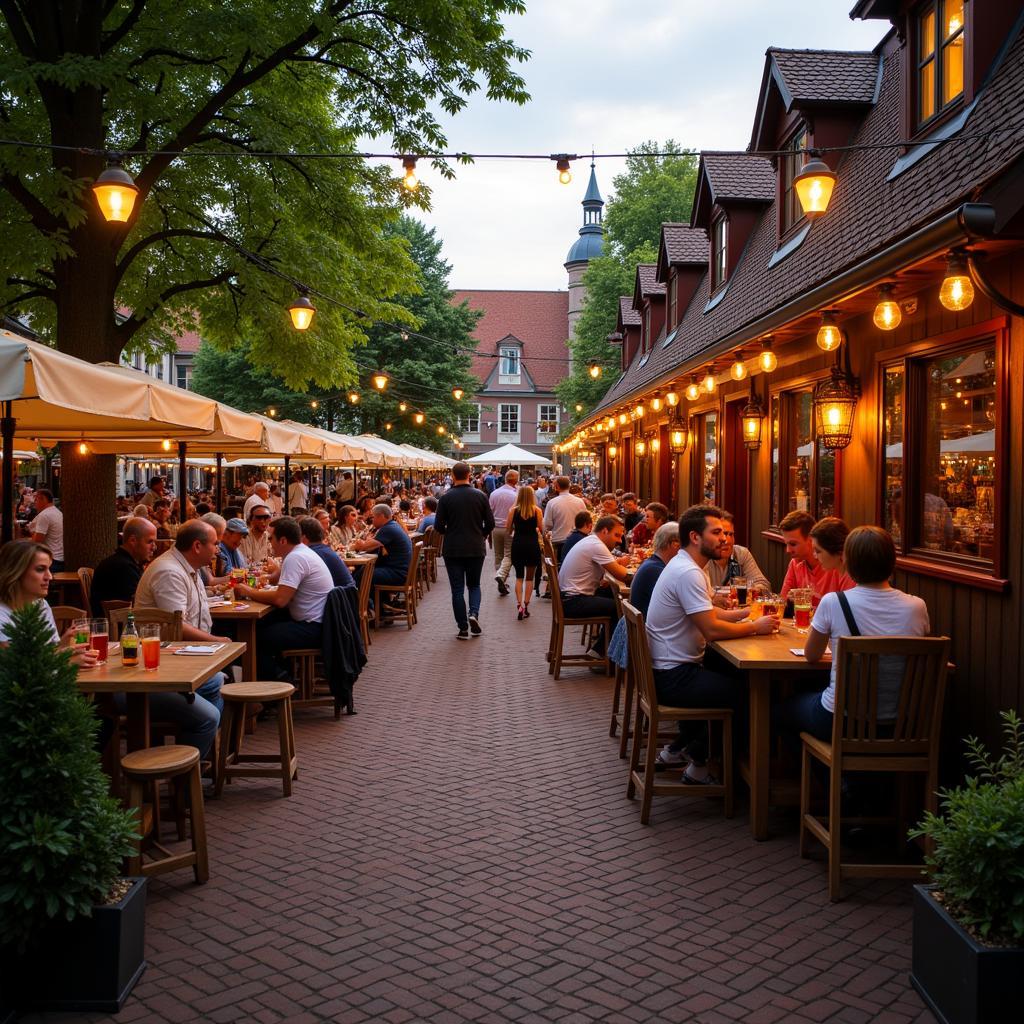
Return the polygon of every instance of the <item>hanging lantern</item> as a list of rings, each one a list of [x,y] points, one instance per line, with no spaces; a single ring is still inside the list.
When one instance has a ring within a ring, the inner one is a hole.
[[[677,392],[673,390],[669,390],[666,395],[666,402],[670,408],[674,408],[678,406],[679,400],[679,396]]]
[[[660,394],[656,393],[652,398],[650,404],[653,412],[660,412],[663,403]]]
[[[618,453],[618,447],[614,444],[609,444],[607,451],[608,460],[612,461],[616,458]]]
[[[628,421],[628,417],[627,413],[623,412],[618,415],[618,421],[620,425],[626,425]]]
[[[974,297],[974,286],[968,271],[966,260],[963,253],[953,252],[948,258],[945,277],[940,288],[939,297],[941,303],[946,309],[956,312],[966,309],[972,304]]]
[[[422,425],[425,420],[425,414],[421,411],[417,411],[414,415],[414,422],[418,425]]]
[[[761,443],[762,426],[765,416],[764,410],[754,390],[754,382],[752,378],[749,398],[741,413],[742,434],[745,447],[749,450],[758,450]]]
[[[683,422],[677,417],[670,426],[668,438],[670,452],[674,455],[682,455],[686,452],[689,440],[689,432],[687,424]]]
[[[403,185],[408,191],[413,192],[417,190],[419,182],[415,172],[416,162],[416,158],[412,156],[403,156],[402,161],[404,171],[403,180]]]
[[[879,301],[874,309],[873,320],[875,326],[882,330],[893,330],[898,327],[902,319],[902,314],[899,304],[891,298],[892,286],[888,284],[879,286]]]
[[[852,438],[854,416],[859,395],[859,389],[856,382],[848,372],[837,366],[832,369],[830,377],[820,382],[815,389],[813,401],[817,441],[825,448],[835,450],[846,449]]]
[[[647,447],[645,439],[641,437],[636,440],[634,446],[634,450],[637,457],[642,458],[646,457]]]
[[[354,405],[358,404],[360,400],[360,396],[358,392],[353,391],[348,394],[348,399],[350,403]]]
[[[602,369],[601,365],[595,362],[588,365],[588,372],[590,377],[595,380],[599,379],[602,373]]]
[[[657,455],[660,451],[660,438],[656,435],[650,440],[650,448],[652,455]]]
[[[400,412],[404,413],[408,410],[408,405],[405,401],[401,401],[398,406]]]
[[[812,158],[807,161],[793,180],[793,186],[796,191],[804,216],[810,220],[820,217],[826,212],[837,181],[837,175],[820,158]]]
[[[778,362],[777,357],[772,349],[772,340],[769,336],[762,340],[762,349],[758,357],[759,365],[762,371],[766,373],[771,373],[777,368]]]
[[[715,367],[713,363],[708,369],[702,381],[702,389],[708,394],[713,394],[716,388],[715,371]]]
[[[127,222],[132,213],[139,191],[131,176],[124,170],[118,159],[111,158],[106,169],[100,174],[91,187],[104,218],[108,222]]]
[[[169,452],[172,450],[172,443],[170,439],[165,438],[161,442],[161,446],[164,452]]]
[[[88,455],[90,450],[86,442],[80,441],[77,447],[78,454],[83,456]]]
[[[389,378],[387,374],[379,370],[378,372],[374,373],[371,378],[374,388],[380,392],[384,391],[389,382]]]
[[[737,381],[741,381],[746,378],[748,374],[743,351],[740,350],[736,352],[730,371],[731,377]]]
[[[453,398],[457,401],[461,401],[465,393],[463,388],[457,386],[452,389],[452,394]]]
[[[642,403],[638,403],[636,407],[634,408],[633,413],[634,418],[638,419],[642,419],[644,415],[645,411],[645,407]]]
[[[307,294],[303,293],[287,308],[295,330],[305,330],[309,328],[316,311]]]

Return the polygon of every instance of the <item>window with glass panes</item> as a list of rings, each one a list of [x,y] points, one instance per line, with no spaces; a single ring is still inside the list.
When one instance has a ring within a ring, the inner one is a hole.
[[[923,125],[959,99],[964,90],[965,15],[964,0],[935,0],[920,9],[917,16],[916,83],[917,125]]]
[[[902,552],[990,566],[994,563],[999,519],[999,503],[1006,470],[998,444],[1000,396],[997,371],[998,347],[994,339],[963,347],[901,360],[883,367],[882,416],[885,459],[881,499],[883,523]]]
[[[518,435],[520,430],[520,405],[513,403],[502,403],[499,407],[499,432],[504,435]]]
[[[772,400],[772,496],[771,501],[772,523],[777,524],[792,511],[808,511],[817,519],[836,514],[836,452],[819,444],[816,437],[813,409],[813,385],[778,393]]]
[[[481,407],[479,403],[472,403],[470,406],[470,411],[465,414],[459,416],[459,426],[460,434],[464,435],[479,435],[480,429],[480,411]]]
[[[793,182],[803,165],[805,159],[803,152],[808,147],[809,139],[806,129],[801,127],[791,138],[785,147],[786,154],[781,157],[780,164],[782,199],[782,210],[781,233],[785,233],[804,218],[802,209]]]
[[[183,389],[190,389],[193,368],[191,363],[187,364],[176,364],[176,386]]]
[[[515,347],[501,347],[499,357],[499,383],[520,383],[520,350]]]
[[[559,408],[557,404],[540,404],[538,407],[538,417],[537,434],[557,434],[559,427]]]
[[[672,330],[677,324],[678,279],[676,273],[671,273],[668,284],[668,330]]]
[[[727,271],[727,221],[723,214],[712,224],[711,243],[711,267],[712,291],[725,282]]]
[[[719,497],[718,478],[718,413],[714,410],[693,416],[693,428],[692,485],[691,490],[693,503],[715,503]]]

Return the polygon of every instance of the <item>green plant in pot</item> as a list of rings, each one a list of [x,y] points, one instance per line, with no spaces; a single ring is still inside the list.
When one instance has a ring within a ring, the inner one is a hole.
[[[1024,974],[1024,725],[1013,709],[1002,714],[1006,745],[1000,757],[991,756],[977,739],[967,740],[970,775],[961,787],[941,793],[940,814],[928,814],[912,835],[930,840],[934,849],[927,859],[933,871],[933,885],[915,887],[912,981],[941,1021],[951,1024],[967,1024],[1018,1019],[1020,1011],[1020,979]]]
[[[127,885],[119,879],[122,860],[131,851],[136,829],[133,816],[108,794],[109,781],[102,772],[95,743],[99,724],[92,706],[80,694],[68,651],[57,649],[40,608],[34,603],[14,612],[0,658],[0,1002],[57,1008],[118,1008],[143,967],[144,880]],[[108,958],[112,956],[117,963],[112,975]]]

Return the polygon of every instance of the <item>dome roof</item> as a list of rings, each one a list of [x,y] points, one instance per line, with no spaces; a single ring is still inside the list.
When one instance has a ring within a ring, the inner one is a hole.
[[[580,236],[570,248],[565,263],[568,264],[590,260],[600,256],[603,251],[603,234],[600,226],[592,224],[584,226],[580,231]]]

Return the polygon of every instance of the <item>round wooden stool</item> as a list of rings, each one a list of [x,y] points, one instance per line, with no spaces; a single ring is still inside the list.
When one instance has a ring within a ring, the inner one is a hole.
[[[291,796],[291,780],[298,777],[293,725],[291,698],[296,688],[288,682],[243,682],[226,684],[220,689],[224,703],[224,711],[216,786],[215,793],[220,796],[225,782],[234,777],[281,777],[284,796]],[[275,754],[243,754],[241,750],[246,707],[254,702],[267,706],[278,703],[279,752]]]
[[[161,845],[158,814],[154,811],[152,819],[156,826],[149,852],[156,851],[152,860],[143,861],[142,839],[137,841],[135,854],[128,858],[128,873],[134,875],[151,876],[186,867],[193,867],[196,883],[205,883],[209,877],[203,796],[200,778],[200,761],[198,748],[184,745],[167,745],[147,748],[126,754],[120,762],[129,787],[129,805],[136,809],[143,839],[148,832],[145,798],[147,788],[152,788],[154,810],[159,806],[159,782],[170,781],[175,794],[174,805],[182,807],[186,789],[190,813],[191,848],[187,852],[175,853]],[[184,838],[182,830],[184,814],[182,809],[179,821],[179,838]]]

